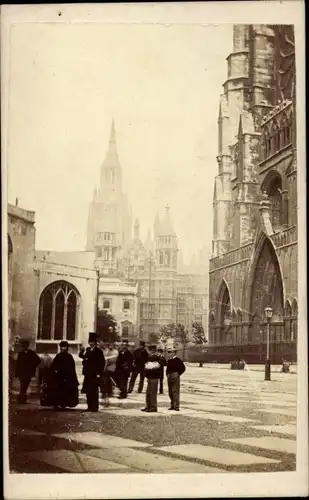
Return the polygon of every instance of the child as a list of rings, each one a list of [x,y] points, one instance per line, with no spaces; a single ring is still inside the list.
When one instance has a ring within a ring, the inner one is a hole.
[[[185,372],[186,368],[182,360],[176,356],[176,350],[171,348],[168,352],[169,359],[168,359],[166,372],[168,384],[169,395],[171,402],[171,406],[169,410],[179,411],[180,387],[180,376]]]

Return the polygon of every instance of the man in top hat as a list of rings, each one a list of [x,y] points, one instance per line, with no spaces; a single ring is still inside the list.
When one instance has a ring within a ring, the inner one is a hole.
[[[99,408],[99,387],[102,375],[105,365],[105,359],[102,350],[97,345],[97,334],[93,332],[90,332],[88,341],[89,345],[86,349],[82,348],[78,356],[83,359],[83,371],[84,379],[82,391],[86,394],[87,399],[88,411],[92,411],[97,412]]]
[[[168,349],[168,356],[167,367],[166,371],[168,384],[169,395],[171,402],[171,406],[169,410],[179,411],[180,387],[180,376],[185,372],[186,368],[184,363],[180,358],[176,356],[176,349]]]
[[[18,355],[16,363],[15,371],[15,375],[20,381],[20,392],[18,398],[18,402],[22,404],[27,403],[27,391],[32,378],[35,376],[37,367],[38,367],[41,361],[40,357],[36,354],[33,350],[29,349],[29,341],[25,340],[21,342],[21,350]]]
[[[147,385],[146,396],[146,407],[141,411],[150,412],[157,412],[157,403],[158,381],[160,378],[161,373],[162,359],[158,355],[156,351],[156,345],[151,345],[148,347],[149,351],[149,357],[147,362],[145,365],[145,375],[148,381]]]
[[[148,359],[148,353],[144,341],[140,341],[140,346],[136,348],[133,352],[133,369],[132,374],[130,379],[129,388],[128,392],[131,393],[133,391],[135,382],[138,375],[139,375],[139,379],[138,392],[141,393],[143,389],[145,375],[144,370],[145,372],[145,365]]]

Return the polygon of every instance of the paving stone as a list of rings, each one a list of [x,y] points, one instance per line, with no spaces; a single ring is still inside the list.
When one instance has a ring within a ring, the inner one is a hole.
[[[118,449],[100,450],[90,450],[86,452],[92,456],[118,463],[124,464],[130,467],[134,464],[134,468],[142,470],[151,473],[167,472],[168,473],[182,472],[195,473],[213,473],[226,472],[225,470],[219,469],[177,459],[130,448],[116,448]]]
[[[76,473],[82,473],[89,472],[87,473],[101,472],[122,469],[127,469],[127,466],[90,456],[86,455],[83,453],[66,450],[58,450],[38,452],[30,452],[29,454],[33,460],[36,460],[54,466],[67,472]]]
[[[235,416],[233,415],[215,414],[204,412],[206,413],[200,412],[195,412],[197,413],[192,413],[188,416],[191,418],[198,418],[206,420],[213,420],[219,422],[241,423],[249,422],[253,422],[253,420],[247,418]]]
[[[234,408],[222,405],[216,404],[218,405],[205,403],[203,404],[194,404],[190,405],[190,408],[193,408],[194,410],[207,411],[214,411],[212,410],[220,411],[235,412],[240,411],[236,408]]]
[[[279,461],[246,453],[231,450],[196,444],[191,444],[187,445],[175,445],[156,448],[165,452],[198,459],[225,465],[243,465],[279,463]]]
[[[267,408],[265,409],[259,409],[259,411],[261,411],[265,413],[267,413],[279,415],[284,415],[289,416],[296,417],[297,412],[295,407],[295,411],[282,408]]]
[[[163,408],[160,408],[158,412],[142,412],[141,410],[142,406],[141,408],[133,408],[127,409],[129,408],[120,409],[118,408],[114,410],[109,411],[109,409],[107,409],[107,413],[108,413],[119,416],[148,418],[153,417],[159,417],[166,416],[166,414],[163,410]]]
[[[80,443],[86,444],[91,446],[103,448],[118,447],[146,447],[151,445],[138,441],[105,434],[96,432],[80,432],[78,433],[71,433],[55,434],[55,438],[56,437],[73,441]]]
[[[288,425],[262,425],[252,426],[249,428],[265,431],[265,432],[285,434],[289,435],[296,436],[297,432],[297,428],[296,425],[286,424]]]
[[[230,439],[226,441],[243,445],[250,446],[257,448],[276,451],[284,453],[296,454],[296,441],[291,439],[287,439],[276,437],[270,437],[266,437],[254,438],[244,438]]]
[[[253,401],[253,400],[249,402],[253,404],[258,404],[267,406],[268,405],[273,406],[277,406],[285,408],[295,408],[296,410],[296,402],[294,403],[290,402],[286,402],[281,400],[281,402],[272,400],[265,401],[257,400]]]

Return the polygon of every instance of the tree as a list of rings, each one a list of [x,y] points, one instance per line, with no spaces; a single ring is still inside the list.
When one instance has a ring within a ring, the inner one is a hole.
[[[159,327],[159,341],[163,342],[161,343],[166,343],[168,339],[175,339],[177,330],[176,325],[173,323]]]
[[[206,343],[207,343],[206,337],[205,334],[204,329],[201,323],[197,322],[193,322],[192,327],[192,336],[194,343],[200,345]]]
[[[99,336],[102,341],[115,342],[119,341],[119,336],[117,332],[117,322],[114,316],[105,310],[100,310],[102,311],[98,311],[97,324],[97,332]]]
[[[189,344],[191,340],[191,337],[188,331],[189,330],[186,330],[183,324],[178,324],[176,330],[176,337],[179,342],[181,342],[183,351],[183,360],[185,357],[185,351],[187,344]]]
[[[157,344],[159,341],[159,334],[154,332],[150,332],[152,333],[149,333],[148,338],[148,342],[151,344]]]

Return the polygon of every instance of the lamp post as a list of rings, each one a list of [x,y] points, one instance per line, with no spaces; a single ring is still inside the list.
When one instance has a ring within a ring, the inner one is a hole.
[[[96,275],[96,292],[94,308],[94,332],[98,331],[97,330],[98,315],[99,303],[99,292],[100,276],[100,272],[99,268],[95,267]]]
[[[265,381],[270,381],[271,379],[271,374],[270,353],[270,323],[273,313],[273,309],[269,306],[268,305],[265,309],[265,315],[267,323],[267,333],[266,350],[265,371]]]

